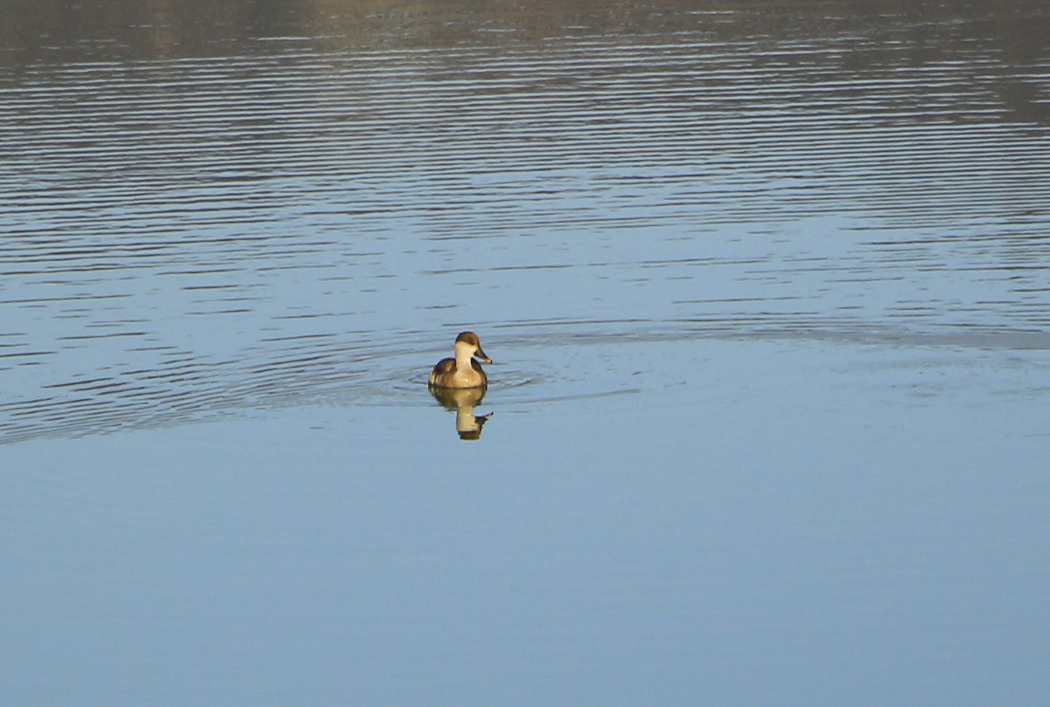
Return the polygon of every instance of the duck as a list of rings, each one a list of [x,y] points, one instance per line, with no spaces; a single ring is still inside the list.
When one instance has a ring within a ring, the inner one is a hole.
[[[467,331],[458,334],[454,345],[455,357],[442,359],[434,367],[429,376],[429,386],[439,388],[487,388],[487,376],[475,357],[488,363],[492,363],[481,348],[478,336],[474,332]]]

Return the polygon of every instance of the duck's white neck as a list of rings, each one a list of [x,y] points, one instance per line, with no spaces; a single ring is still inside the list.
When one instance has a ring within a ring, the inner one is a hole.
[[[471,360],[475,351],[475,347],[465,342],[456,342],[455,347],[455,355],[457,370],[471,370],[472,366]]]

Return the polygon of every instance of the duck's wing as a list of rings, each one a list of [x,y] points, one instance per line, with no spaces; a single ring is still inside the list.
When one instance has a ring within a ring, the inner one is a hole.
[[[456,361],[454,358],[445,358],[438,362],[434,367],[432,371],[432,375],[439,375],[454,372],[457,370]]]

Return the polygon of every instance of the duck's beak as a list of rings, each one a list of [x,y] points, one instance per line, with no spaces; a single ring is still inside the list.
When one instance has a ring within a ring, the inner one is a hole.
[[[491,364],[492,360],[486,356],[486,355],[483,351],[480,346],[475,350],[474,356],[486,362]]]

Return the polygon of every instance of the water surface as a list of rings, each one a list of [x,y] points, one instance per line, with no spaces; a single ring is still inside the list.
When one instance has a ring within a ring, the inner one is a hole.
[[[515,9],[445,2],[424,10],[383,4],[290,3],[273,13],[260,6],[184,3],[166,15],[119,3],[113,11],[11,4],[0,16],[0,464],[5,482],[0,545],[12,568],[3,592],[0,687],[11,704],[284,702],[292,693],[309,702],[571,703],[708,702],[731,704],[1034,704],[1047,690],[1047,455],[1050,438],[1050,182],[1048,13],[1036,2],[899,9],[895,3],[600,3]],[[461,441],[455,416],[426,393],[426,372],[466,327],[481,334],[492,385],[470,414],[492,414],[477,441]]]

